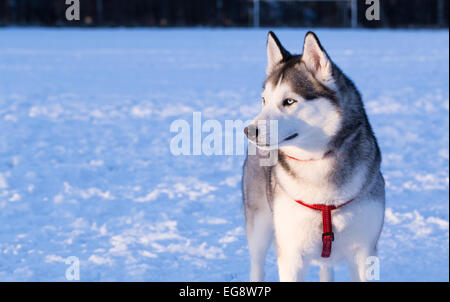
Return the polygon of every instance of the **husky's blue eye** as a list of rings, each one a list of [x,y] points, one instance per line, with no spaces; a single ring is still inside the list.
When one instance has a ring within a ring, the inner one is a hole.
[[[283,102],[283,106],[289,106],[297,102],[296,100],[290,99],[285,99]]]

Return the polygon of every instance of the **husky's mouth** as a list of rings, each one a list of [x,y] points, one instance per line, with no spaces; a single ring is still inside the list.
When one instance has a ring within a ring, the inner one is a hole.
[[[264,149],[269,149],[278,147],[281,143],[291,140],[297,137],[298,135],[298,133],[295,133],[291,135],[280,141],[280,143],[275,145],[271,145],[266,143],[261,143],[257,141],[251,140],[250,141],[254,143],[258,147]]]
[[[289,136],[283,140],[282,141],[282,142],[290,140],[298,136],[298,133],[296,133],[294,134]]]

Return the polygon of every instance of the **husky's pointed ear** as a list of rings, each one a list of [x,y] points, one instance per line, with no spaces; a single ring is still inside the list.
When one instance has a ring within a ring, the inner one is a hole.
[[[273,69],[273,67],[290,56],[290,53],[284,49],[284,48],[279,41],[275,34],[271,31],[269,31],[267,41],[267,57],[268,61],[267,65],[266,74],[269,74]]]
[[[316,78],[324,84],[329,84],[333,81],[332,72],[332,63],[326,52],[321,45],[317,37],[314,33],[310,31],[306,34],[303,47],[302,61],[303,61],[308,69],[313,73]]]

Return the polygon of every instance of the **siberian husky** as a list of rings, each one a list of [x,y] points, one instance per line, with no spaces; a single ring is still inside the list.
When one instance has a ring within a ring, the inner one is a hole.
[[[384,180],[380,170],[381,154],[364,109],[360,94],[352,82],[332,61],[314,33],[308,32],[305,36],[302,55],[291,55],[280,43],[274,33],[268,32],[267,53],[268,61],[262,99],[262,110],[245,130],[250,143],[256,145],[258,151],[252,155],[248,153],[244,164],[243,185],[243,194],[246,222],[246,230],[251,261],[250,281],[260,281],[264,280],[264,265],[267,252],[274,236],[277,249],[277,261],[280,281],[303,281],[309,264],[320,266],[319,276],[321,281],[334,281],[333,265],[344,260],[349,264],[351,280],[356,281],[366,281],[366,262],[369,256],[374,256],[384,220],[385,197]],[[261,159],[265,156],[259,151],[274,146],[274,140],[276,145],[277,162],[271,166],[261,166]],[[260,122],[274,120],[278,122],[278,140],[270,136],[270,127],[257,128]]]

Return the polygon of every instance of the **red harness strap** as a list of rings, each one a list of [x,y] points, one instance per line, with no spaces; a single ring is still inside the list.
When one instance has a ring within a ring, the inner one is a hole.
[[[354,198],[346,202],[337,206],[331,205],[307,204],[300,200],[294,200],[298,203],[309,208],[322,211],[323,231],[322,236],[322,240],[323,244],[321,257],[326,258],[330,257],[332,246],[332,241],[334,241],[334,234],[332,230],[332,226],[331,211],[341,207],[349,203],[355,199]]]

